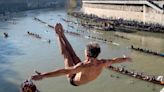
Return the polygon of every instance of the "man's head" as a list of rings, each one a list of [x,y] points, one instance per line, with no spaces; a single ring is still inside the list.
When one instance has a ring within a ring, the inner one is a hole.
[[[86,47],[86,51],[85,49],[86,58],[87,57],[97,58],[97,57],[101,51],[99,44],[95,42],[93,42],[89,43]]]

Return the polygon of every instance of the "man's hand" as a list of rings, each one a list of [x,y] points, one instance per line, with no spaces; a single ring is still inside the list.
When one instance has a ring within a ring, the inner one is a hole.
[[[42,80],[43,78],[42,74],[36,71],[35,70],[36,74],[36,75],[31,76],[31,79],[37,81],[38,80]]]
[[[132,58],[124,56],[123,57],[124,61],[127,62],[125,61],[132,62]]]
[[[119,63],[127,62],[131,62],[133,60],[129,57],[124,56],[121,58],[116,58],[112,59],[112,64]]]
[[[54,28],[55,28],[56,33],[59,35],[63,35],[64,31],[62,25],[59,23],[57,23]]]

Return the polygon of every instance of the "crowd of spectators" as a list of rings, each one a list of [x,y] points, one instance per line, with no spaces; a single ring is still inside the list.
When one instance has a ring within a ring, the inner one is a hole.
[[[69,14],[71,15],[78,18],[88,20],[94,20],[96,22],[104,22],[109,23],[115,27],[125,27],[138,30],[140,31],[155,32],[160,33],[164,33],[164,25],[163,25],[156,23],[145,23],[141,21],[140,23],[140,21],[132,20],[125,20],[121,18],[117,19],[111,18],[101,18],[95,15],[91,14],[90,15],[82,13],[83,12],[74,12]]]

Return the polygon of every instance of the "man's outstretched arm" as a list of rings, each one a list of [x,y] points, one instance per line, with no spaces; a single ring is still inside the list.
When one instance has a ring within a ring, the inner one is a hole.
[[[36,72],[38,73],[30,78],[33,80],[37,80],[35,81],[40,80],[45,78],[56,77],[69,74],[75,74],[79,72],[83,71],[83,69],[87,68],[85,67],[90,67],[90,64],[85,64],[85,65],[82,63],[77,64],[76,66],[67,68],[65,69],[61,69],[50,72],[44,73],[40,73]]]
[[[37,74],[32,76],[31,79],[37,81],[38,80],[42,80],[44,78],[55,77],[65,75],[70,73],[71,71],[67,69],[58,69],[60,70],[51,71],[53,72],[41,73],[37,73]]]
[[[120,57],[122,58],[118,58],[108,59],[103,59],[99,61],[101,61],[101,65],[105,67],[107,67],[113,64],[127,62],[127,61],[131,62],[131,58],[127,57]]]

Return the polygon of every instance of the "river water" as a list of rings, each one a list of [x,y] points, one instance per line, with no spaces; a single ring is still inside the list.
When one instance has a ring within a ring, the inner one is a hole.
[[[154,51],[164,53],[164,38],[163,34],[159,34],[142,32],[132,33],[110,32],[106,32],[83,28],[77,25],[63,21],[62,18],[77,21],[77,20],[68,16],[65,10],[47,9],[43,9],[41,10],[33,10],[14,14],[12,18],[7,21],[0,21],[0,92],[18,92],[21,83],[32,75],[33,75],[35,70],[42,72],[52,71],[56,69],[64,67],[62,54],[61,56],[60,52],[59,47],[57,43],[56,36],[53,30],[42,24],[32,19],[34,17],[40,18],[50,24],[54,24],[58,22],[62,23],[66,30],[75,32],[79,32],[82,36],[78,36],[67,34],[66,35],[76,52],[79,57],[84,61],[84,49],[86,44],[91,41],[96,41],[101,45],[102,51],[99,58],[109,58],[120,57],[124,55],[132,57],[133,61],[132,63],[115,64],[118,66],[124,66],[130,70],[138,71],[143,72],[150,75],[160,75],[164,76],[164,58],[138,52],[128,49],[131,44],[144,48],[148,48]],[[82,86],[76,87],[70,85],[65,76],[58,77],[54,78],[45,79],[40,81],[34,82],[38,88],[42,92],[103,92],[159,92],[162,86],[156,85],[116,73],[105,68],[101,75],[94,81]],[[118,44],[104,43],[104,42],[92,39],[86,39],[88,35],[96,37],[105,38],[103,39],[111,40]],[[34,37],[27,35],[27,31],[39,34],[43,39],[38,39]],[[113,36],[116,34],[122,35],[130,39],[130,40],[120,38]],[[6,31],[9,35],[9,38],[4,38],[2,34]],[[48,40],[51,40],[51,43],[48,43]],[[115,77],[111,77],[112,74]],[[69,26],[74,26],[73,28]]]

